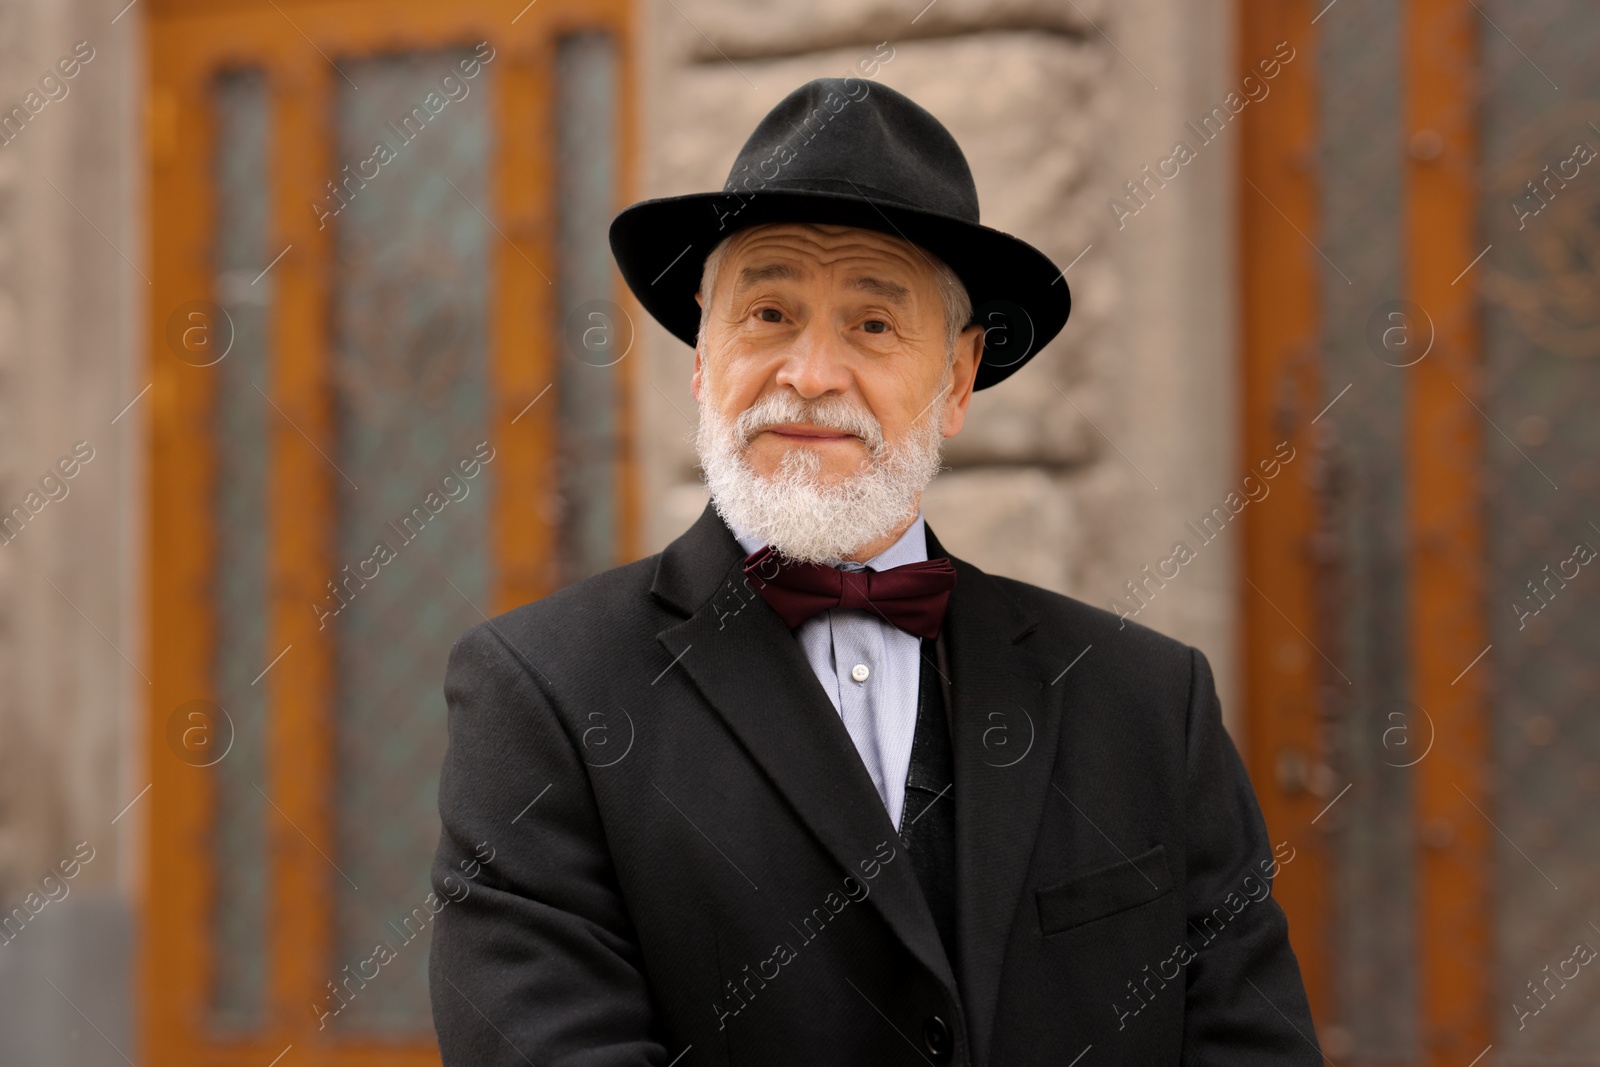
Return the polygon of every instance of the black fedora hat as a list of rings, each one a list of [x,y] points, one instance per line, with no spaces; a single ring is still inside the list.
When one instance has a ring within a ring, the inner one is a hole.
[[[723,191],[646,200],[624,209],[610,224],[610,245],[623,277],[643,307],[677,338],[695,345],[701,312],[695,300],[706,256],[723,239],[746,227],[774,222],[829,223],[861,227],[902,237],[942,260],[963,281],[974,308],[973,322],[985,326],[985,344],[974,387],[981,390],[1010,376],[1061,330],[1070,312],[1070,294],[1061,270],[1044,254],[1019,238],[980,224],[976,188],[961,148],[938,120],[906,96],[883,85],[850,77],[815,79],[792,92],[763,119],[738,154]]]

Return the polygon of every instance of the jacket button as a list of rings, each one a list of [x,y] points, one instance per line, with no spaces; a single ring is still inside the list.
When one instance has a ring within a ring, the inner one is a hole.
[[[949,1059],[952,1045],[950,1032],[946,1023],[940,1016],[934,1015],[927,1018],[924,1024],[923,1033],[926,1051],[937,1061],[941,1062]]]

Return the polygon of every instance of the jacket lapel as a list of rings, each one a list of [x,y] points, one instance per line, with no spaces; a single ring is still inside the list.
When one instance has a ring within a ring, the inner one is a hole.
[[[957,575],[944,627],[952,710],[957,844],[958,928],[964,972],[957,983],[910,863],[886,864],[870,898],[900,939],[963,1003],[976,1054],[986,1053],[1004,953],[1045,801],[1060,723],[1057,700],[1048,699],[1051,664],[1019,645],[1034,628],[1034,621],[984,571],[951,556]],[[788,627],[743,579],[744,551],[710,503],[693,526],[665,549],[658,563],[650,593],[687,618],[657,633],[676,670],[682,669],[837,862],[852,874],[884,839],[898,844],[895,829],[845,728]],[[927,530],[929,557],[950,555]]]
[[[651,593],[690,617],[657,633],[658,640],[695,685],[845,872],[860,877],[860,862],[871,859],[879,842],[888,841],[904,856],[894,827],[847,731],[789,628],[746,582],[741,567],[745,552],[710,504],[693,527],[666,548],[658,564]],[[904,944],[955,994],[958,987],[909,861],[884,864],[869,897]]]
[[[1034,652],[1027,643],[1037,624],[991,575],[945,551],[930,528],[927,533],[929,556],[950,556],[957,572],[944,627],[953,717],[953,757],[955,781],[958,933],[962,966],[960,986],[976,1063],[986,1063],[1005,948],[1013,928],[1052,777],[1061,723],[1061,688],[1050,685],[1068,661],[1056,665],[1056,651]]]

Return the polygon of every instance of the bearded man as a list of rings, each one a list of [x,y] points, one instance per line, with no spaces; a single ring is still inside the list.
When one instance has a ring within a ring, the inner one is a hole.
[[[1313,1064],[1322,1062],[1284,917],[1269,888],[1292,846],[1272,847],[1243,767],[1222,725],[1210,669],[1199,651],[1067,597],[982,571],[945,551],[921,511],[921,492],[939,469],[942,440],[961,431],[973,392],[1009,378],[1065,325],[1071,303],[1060,270],[1029,244],[982,225],[967,160],[942,124],[899,92],[853,79],[820,79],[795,90],[763,120],[741,151],[724,191],[636,203],[614,220],[610,240],[622,274],[646,310],[695,350],[692,388],[701,413],[696,443],[712,499],[696,523],[660,553],[587,579],[468,631],[453,647],[446,679],[450,739],[439,787],[443,828],[432,876],[441,893],[468,871],[472,890],[437,915],[429,964],[434,1019],[446,1065],[824,1065]]]

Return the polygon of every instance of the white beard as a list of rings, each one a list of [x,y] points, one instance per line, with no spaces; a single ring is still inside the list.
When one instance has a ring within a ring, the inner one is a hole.
[[[893,533],[914,516],[921,492],[940,470],[945,382],[937,402],[928,406],[899,443],[885,443],[879,420],[837,394],[806,401],[788,389],[769,394],[729,423],[711,405],[701,403],[696,447],[716,511],[738,535],[760,537],[792,560],[834,565],[861,547]],[[769,480],[750,467],[746,454],[751,437],[764,428],[791,421],[855,434],[866,444],[870,459],[863,462],[864,470],[830,485],[817,484],[823,463],[815,451],[801,444],[790,448]]]

